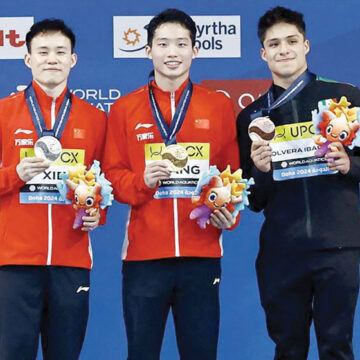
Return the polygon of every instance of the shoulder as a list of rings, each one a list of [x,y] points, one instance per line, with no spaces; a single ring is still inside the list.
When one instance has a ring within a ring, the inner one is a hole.
[[[86,116],[89,116],[99,118],[106,118],[106,114],[104,111],[97,108],[93,105],[86,101],[73,94],[72,94],[71,98],[74,111],[79,112],[86,114]]]
[[[26,106],[26,102],[24,90],[19,92],[15,93],[8,96],[4,98],[0,99],[0,111],[3,115],[6,114],[14,114],[16,115],[20,108]],[[7,120],[5,116],[0,117],[5,120]]]
[[[332,80],[317,76],[316,80],[313,85],[323,88],[336,90],[340,92],[359,93],[360,93],[360,91],[357,86],[354,85],[350,83],[348,83]]]
[[[262,108],[265,107],[267,95],[265,93],[246,107],[238,114],[237,121],[244,121],[247,119],[248,122],[252,121],[251,120],[251,114],[252,114],[258,111]]]
[[[138,106],[138,104],[143,102],[144,100],[148,98],[148,87],[149,86],[145,85],[121,97],[115,101],[111,108],[111,112],[112,111],[126,107],[131,107]]]
[[[193,93],[196,98],[211,102],[211,103],[215,102],[216,104],[223,103],[231,103],[232,105],[232,100],[222,91],[218,90],[210,89],[201,85],[195,84],[193,84]]]
[[[321,77],[317,76],[316,81],[314,81],[312,85],[309,89],[309,95],[314,94],[318,97],[323,97],[324,94],[326,98],[337,98],[342,96],[346,96],[349,101],[355,105],[360,106],[360,92],[359,88],[352,84],[331,80]]]
[[[4,98],[0,99],[0,103],[1,105],[10,104],[16,103],[25,100],[25,96],[24,91],[20,91],[20,92],[15,93],[8,96]]]

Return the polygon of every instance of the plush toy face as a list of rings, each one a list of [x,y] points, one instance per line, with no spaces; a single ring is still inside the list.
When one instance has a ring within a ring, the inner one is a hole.
[[[79,208],[88,209],[94,206],[96,193],[95,195],[94,192],[94,187],[87,186],[86,184],[81,184],[75,189],[74,193],[75,205]]]
[[[355,134],[359,127],[359,124],[356,122],[349,122],[347,119],[345,114],[343,113],[338,117],[330,111],[325,110],[323,113],[323,121],[319,125],[320,130],[322,135],[328,140],[332,142],[340,142],[344,145],[350,145],[355,136]]]
[[[351,132],[344,114],[341,114],[340,118],[335,117],[331,120],[329,124],[326,128],[326,138],[331,141],[335,141],[344,142],[349,136]]]
[[[89,209],[95,207],[99,207],[99,202],[101,201],[101,197],[99,194],[101,189],[101,185],[97,184],[96,182],[94,186],[87,185],[84,181],[80,180],[78,184],[75,183],[70,180],[65,181],[69,187],[74,191],[74,196],[73,201],[75,209]]]
[[[225,187],[220,184],[215,184],[218,186],[210,188],[207,192],[204,199],[204,204],[210,208],[213,211],[222,207],[225,207],[230,203],[231,199],[231,185],[229,184]]]

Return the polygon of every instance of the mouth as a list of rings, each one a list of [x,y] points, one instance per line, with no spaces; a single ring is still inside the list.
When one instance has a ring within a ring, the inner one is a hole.
[[[56,68],[47,68],[43,70],[46,71],[52,71],[57,72],[55,71],[60,71],[60,69]]]
[[[178,67],[181,63],[180,61],[169,61],[165,62],[165,64],[167,67],[174,68]]]
[[[285,58],[283,59],[279,59],[278,62],[289,62],[295,59],[293,58]]]

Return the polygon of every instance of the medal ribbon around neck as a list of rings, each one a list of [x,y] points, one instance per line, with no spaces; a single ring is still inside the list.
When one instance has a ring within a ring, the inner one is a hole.
[[[66,91],[65,97],[62,103],[57,117],[54,124],[53,129],[49,130],[47,129],[33,86],[30,84],[25,90],[25,95],[27,104],[32,117],[33,122],[38,136],[40,138],[44,136],[52,136],[60,139],[64,130],[66,124],[69,116],[72,104],[71,99],[71,94],[69,90]]]
[[[251,115],[251,120],[261,116],[268,115],[273,110],[285,104],[291,100],[305,87],[311,82],[312,78],[312,74],[307,70],[297,78],[274,102],[274,95],[271,87],[267,93],[267,98],[268,106],[267,108],[263,108],[259,111]]]
[[[154,76],[154,70],[149,75],[149,82],[148,86],[151,109],[156,123],[162,137],[166,145],[176,144],[176,135],[179,131],[182,125],[190,102],[192,94],[193,86],[190,78],[187,85],[184,90],[177,107],[169,128],[164,119],[154,95],[151,85],[151,80]]]

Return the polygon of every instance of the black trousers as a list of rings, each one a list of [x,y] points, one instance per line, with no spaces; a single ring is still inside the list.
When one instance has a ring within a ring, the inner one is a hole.
[[[146,261],[128,261],[123,263],[123,305],[128,345],[128,360],[159,360],[162,341],[169,309],[172,308],[179,352],[182,360],[216,360],[219,326],[219,286],[221,274],[220,259],[214,258],[174,258]]]
[[[337,249],[312,251],[295,254],[289,254],[278,256],[277,252],[267,253],[259,253],[256,265],[261,301],[266,317],[268,333],[276,345],[274,360],[306,360],[308,355],[310,326],[313,320],[317,340],[319,357],[320,360],[354,360],[352,343],[354,314],[359,290],[359,249],[344,249]]]
[[[85,334],[88,316],[89,294],[89,270],[79,268],[47,266],[1,266],[0,271],[0,360],[36,360],[39,337],[41,333],[43,360],[75,360],[79,358],[80,353]]]

